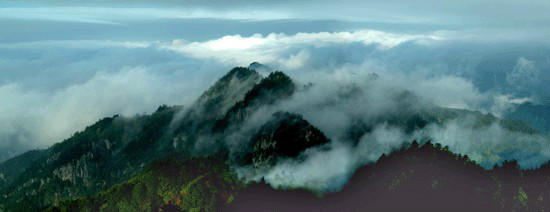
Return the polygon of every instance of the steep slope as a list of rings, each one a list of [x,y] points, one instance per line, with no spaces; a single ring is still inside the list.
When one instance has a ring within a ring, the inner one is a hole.
[[[33,162],[30,161],[18,171],[10,172],[9,179],[0,193],[0,210],[21,211],[20,206],[25,206],[24,211],[29,209],[38,210],[44,207],[58,204],[62,201],[93,194],[114,184],[122,182],[139,172],[148,164],[161,158],[192,154],[193,147],[197,136],[213,134],[211,130],[215,122],[234,115],[229,110],[239,111],[244,108],[250,113],[255,108],[250,106],[272,103],[291,94],[293,85],[289,77],[281,73],[274,73],[256,85],[261,77],[253,70],[245,68],[234,68],[200,97],[191,109],[184,110],[179,106],[161,106],[152,115],[141,115],[129,118],[117,116],[103,119],[88,127],[84,131],[75,133],[72,137],[51,147],[40,157]],[[246,107],[240,107],[244,101]]]
[[[126,182],[114,186],[93,196],[76,200],[63,202],[58,206],[52,207],[45,211],[59,212],[80,211],[108,212],[115,211],[125,212],[146,211],[200,211],[211,212],[215,211],[218,205],[222,205],[232,201],[237,190],[243,186],[237,178],[235,173],[221,160],[214,158],[178,158],[161,160],[154,163],[145,171],[134,176]]]
[[[178,122],[178,128],[174,133],[187,134],[200,134],[209,133],[215,122],[220,119],[225,115],[229,108],[233,106],[238,101],[243,99],[246,93],[252,89],[256,83],[260,81],[262,77],[255,71],[251,69],[240,67],[234,68],[219,80],[199,97],[197,101],[187,110],[182,115],[181,121]]]
[[[175,113],[180,110],[179,107],[170,107],[162,106],[153,115],[138,116],[131,118],[125,118],[117,116],[103,119],[88,127],[84,131],[75,133],[72,137],[51,147],[47,155],[35,161],[8,186],[2,192],[0,208],[12,211],[28,211],[28,209],[38,210],[45,206],[54,205],[65,199],[71,199],[95,193],[113,184],[127,179],[135,173],[140,171],[147,162],[172,154],[168,152],[155,152],[155,141],[162,139],[164,131]],[[21,205],[27,207],[25,210],[20,210]]]
[[[272,73],[257,84],[249,91],[245,95],[243,100],[238,102],[229,109],[223,118],[217,121],[214,127],[215,131],[224,131],[231,125],[237,126],[255,110],[261,106],[273,104],[279,100],[288,98],[295,92],[295,86],[290,77],[279,71],[277,71]]]
[[[24,168],[16,172],[10,172],[9,183],[5,183],[5,188],[0,193],[0,210],[4,208],[16,208],[21,205],[33,206],[37,209],[50,205],[54,205],[65,199],[72,199],[85,195],[93,194],[111,185],[125,180],[142,170],[144,166],[158,159],[172,155],[177,155],[184,146],[176,150],[172,123],[176,116],[181,113],[183,107],[177,106],[172,107],[161,106],[152,115],[143,115],[130,118],[116,116],[103,119],[88,127],[84,131],[75,133],[72,137],[47,149],[48,154],[31,164],[26,164],[29,168]],[[253,87],[260,77],[255,71],[244,68],[235,68],[223,77],[197,100],[194,110],[190,110],[188,120],[192,119],[196,131],[201,131],[201,125],[212,127],[208,123],[217,119],[226,112],[223,105],[227,108],[243,97],[245,93]],[[211,114],[211,117],[203,116],[199,114]],[[187,127],[192,124],[184,123]]]

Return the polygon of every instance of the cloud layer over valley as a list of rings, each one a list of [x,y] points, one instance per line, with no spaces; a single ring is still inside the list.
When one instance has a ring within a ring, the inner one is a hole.
[[[505,70],[491,70],[502,80],[484,90],[486,70],[479,74],[480,64],[492,60],[493,50],[479,51],[481,47],[460,47],[467,41],[454,41],[450,38],[438,36],[436,32],[428,32],[421,34],[396,33],[373,30],[362,30],[347,32],[324,32],[314,33],[254,35],[247,37],[232,35],[202,42],[192,42],[177,40],[169,42],[152,41],[144,42],[93,41],[45,41],[5,44],[0,47],[1,56],[0,67],[5,71],[1,73],[4,82],[1,86],[3,102],[2,109],[3,119],[2,138],[3,158],[9,157],[31,148],[43,148],[65,138],[102,117],[117,114],[129,115],[150,112],[160,104],[188,104],[227,70],[234,66],[246,65],[252,61],[258,61],[280,70],[303,82],[342,81],[365,77],[376,72],[397,88],[409,90],[423,100],[443,107],[476,110],[502,116],[523,102],[548,103],[548,94],[532,88],[544,88],[543,84],[549,80],[543,73],[548,71],[548,57],[541,48],[526,52],[523,47],[507,47],[499,53],[511,58]],[[509,89],[510,82],[520,87],[514,90]],[[508,45],[502,43],[489,45]]]
[[[233,163],[241,176],[249,180],[264,180],[274,186],[309,189],[322,192],[339,190],[359,166],[375,162],[378,158],[414,141],[439,143],[455,153],[464,154],[487,169],[506,160],[517,160],[523,168],[534,168],[550,159],[550,115],[546,109],[550,107],[550,83],[549,2],[536,0],[525,1],[507,0],[498,4],[491,1],[444,2],[423,0],[414,5],[405,4],[400,0],[380,2],[350,0],[337,6],[328,1],[305,2],[283,1],[241,1],[220,3],[212,1],[186,1],[185,8],[177,1],[165,0],[153,5],[139,1],[127,6],[126,1],[99,1],[77,6],[69,1],[29,2],[0,2],[0,23],[6,30],[0,30],[0,162],[31,149],[46,148],[67,138],[104,117],[153,113],[160,105],[183,105],[184,110],[193,107],[197,98],[232,68],[258,62],[266,66],[255,70],[265,77],[275,70],[282,71],[294,80],[296,90],[291,97],[257,108],[239,126],[227,131],[224,138],[201,134],[190,151],[201,155],[223,148],[234,155],[244,151],[255,133],[279,111],[300,114],[306,121],[323,132],[330,141],[326,144],[309,148],[294,159],[282,159],[267,170]],[[226,99],[219,108],[227,109],[240,99]],[[231,84],[241,89],[260,79],[254,78],[242,84]],[[242,96],[245,90],[225,90],[231,96]],[[498,121],[507,118],[518,119],[513,121]],[[181,117],[171,122],[176,126]],[[399,9],[394,5],[409,5]]]

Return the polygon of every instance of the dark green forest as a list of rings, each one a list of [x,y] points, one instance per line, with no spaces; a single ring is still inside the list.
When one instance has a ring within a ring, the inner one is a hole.
[[[236,67],[221,78],[192,104],[185,106],[173,106],[161,105],[152,114],[127,117],[116,115],[102,119],[47,149],[30,151],[0,164],[0,212],[55,211],[205,211],[253,211],[257,209],[229,209],[246,205],[246,197],[264,183],[248,182],[238,177],[235,167],[251,167],[255,170],[266,169],[275,165],[278,161],[292,159],[300,160],[300,155],[310,148],[326,148],[331,141],[322,131],[299,114],[283,111],[267,114],[265,121],[250,129],[244,126],[251,116],[263,107],[290,99],[301,87],[283,72],[276,71],[263,78],[254,69]],[[364,169],[376,169],[375,173],[387,173],[362,179],[380,183],[389,193],[401,189],[405,193],[412,192],[401,185],[417,173],[406,166],[389,166],[385,161],[392,158],[414,167],[419,165],[410,162],[416,157],[434,156],[430,160],[463,170],[463,175],[456,175],[457,182],[466,182],[465,186],[469,186],[467,174],[472,172],[483,185],[478,185],[481,202],[499,202],[486,209],[538,211],[550,211],[550,169],[548,164],[537,170],[520,170],[515,162],[505,163],[504,168],[495,167],[492,171],[483,168],[463,155],[455,155],[442,145],[425,142],[421,145],[415,143],[403,146],[391,155],[383,155],[380,160]],[[403,108],[402,112],[367,122],[359,120],[348,129],[347,140],[357,143],[361,136],[373,130],[374,126],[381,123],[402,128],[408,133],[432,123],[438,124],[466,115],[475,117],[477,128],[497,123],[507,130],[537,135],[537,131],[520,121],[502,120],[490,114],[461,110],[435,107],[428,110]],[[452,182],[442,178],[430,180],[430,185],[415,189],[425,189],[429,191]],[[292,196],[294,191],[278,191],[270,187],[260,191],[270,194]],[[307,201],[321,201],[324,197],[318,196],[318,191],[307,191],[308,195],[314,195]],[[406,91],[393,98],[415,99],[411,93]],[[449,175],[444,170],[438,169],[430,173],[435,176]],[[243,143],[236,151],[231,142]],[[463,194],[468,198],[474,193],[470,191]],[[453,189],[439,190],[445,194]]]

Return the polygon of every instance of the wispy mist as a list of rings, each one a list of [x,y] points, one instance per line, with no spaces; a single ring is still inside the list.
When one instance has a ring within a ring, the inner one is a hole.
[[[524,168],[535,168],[550,159],[550,143],[548,137],[528,131],[522,131],[499,121],[493,115],[461,110],[478,108],[489,94],[480,93],[469,81],[462,78],[445,76],[437,77],[407,77],[401,74],[381,71],[374,74],[359,75],[355,74],[378,70],[372,67],[367,71],[345,69],[329,74],[320,74],[306,79],[313,84],[299,91],[290,99],[275,105],[261,108],[246,123],[243,130],[238,131],[235,137],[228,137],[226,141],[231,143],[238,142],[238,146],[246,146],[247,134],[265,122],[275,111],[286,111],[303,114],[304,118],[324,132],[332,142],[327,146],[322,146],[306,150],[299,159],[285,159],[280,161],[272,168],[265,170],[256,170],[252,167],[242,167],[238,168],[240,174],[250,180],[264,179],[273,186],[287,188],[305,188],[320,192],[340,190],[358,167],[378,161],[379,157],[406,146],[415,140],[422,144],[428,141],[450,147],[450,151],[457,154],[468,155],[470,159],[488,169],[507,160],[516,160]],[[457,106],[461,109],[441,109],[441,106],[448,107]],[[303,80],[301,85],[307,85]]]

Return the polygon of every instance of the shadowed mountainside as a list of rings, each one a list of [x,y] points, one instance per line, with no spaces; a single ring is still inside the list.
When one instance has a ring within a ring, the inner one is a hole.
[[[214,211],[218,206],[232,201],[238,189],[243,186],[233,171],[222,161],[213,157],[201,158],[172,158],[159,160],[151,164],[144,172],[137,174],[124,183],[117,184],[106,190],[92,196],[63,202],[46,210],[50,212],[89,211],[93,212],[134,211],[152,211],[156,212],[165,211]]]
[[[394,152],[389,156],[385,156],[375,163],[361,168],[357,171],[346,186],[341,191],[330,193],[320,197],[306,190],[277,190],[262,182],[250,185],[246,188],[239,191],[235,199],[231,204],[223,205],[218,211],[226,212],[231,211],[249,212],[292,211],[328,211],[332,212],[339,211],[550,211],[550,163],[536,170],[521,171],[515,161],[507,162],[500,167],[496,167],[492,170],[485,170],[471,161],[465,156],[454,155],[438,145],[427,144],[420,147],[414,142],[411,147]]]

